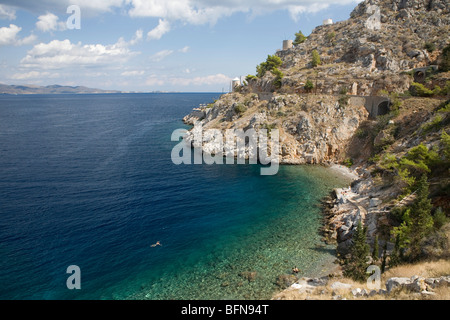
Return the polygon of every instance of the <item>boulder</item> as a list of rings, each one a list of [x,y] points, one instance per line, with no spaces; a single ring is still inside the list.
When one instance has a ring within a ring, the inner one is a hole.
[[[411,279],[409,278],[398,277],[394,277],[389,279],[386,281],[386,288],[389,294],[390,293],[396,289],[405,287],[407,285],[411,284]]]
[[[369,207],[376,207],[382,204],[382,200],[381,200],[377,198],[371,198],[369,203]]]
[[[425,291],[427,290],[427,286],[425,282],[425,278],[420,277],[416,276],[414,276],[410,279],[410,283],[405,285],[404,287],[413,292],[420,292]]]
[[[351,289],[351,293],[352,293],[354,297],[361,297],[362,295],[362,290],[360,288],[356,288],[352,290]]]
[[[365,297],[369,296],[369,291],[365,289],[362,289],[361,291],[361,295]],[[372,291],[374,291],[373,289]]]
[[[337,281],[332,284],[331,284],[330,288],[334,290],[348,290],[352,288],[352,285],[340,282]]]
[[[276,283],[280,288],[284,289],[289,287],[297,281],[299,279],[296,277],[297,276],[284,274],[277,277]]]
[[[315,278],[307,280],[308,285],[315,286],[326,286],[329,280],[329,279],[326,275],[325,277],[317,278]]]
[[[430,288],[433,289],[443,286],[450,286],[450,276],[443,276],[439,278],[428,278],[424,280],[426,285]]]
[[[378,294],[379,293],[375,290],[371,290],[368,294],[369,297],[372,297]]]

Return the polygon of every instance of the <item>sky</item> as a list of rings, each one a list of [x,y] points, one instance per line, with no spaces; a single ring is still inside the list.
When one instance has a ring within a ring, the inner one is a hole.
[[[282,47],[282,40],[293,39],[300,29],[306,36],[324,20],[330,18],[334,21],[346,20],[359,0],[137,0],[0,0],[0,83],[24,85],[54,85],[85,86],[93,88],[137,92],[167,91],[186,92],[229,92],[231,79],[256,73],[256,66]]]

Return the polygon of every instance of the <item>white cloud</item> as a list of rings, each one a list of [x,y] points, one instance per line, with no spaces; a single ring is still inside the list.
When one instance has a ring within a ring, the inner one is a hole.
[[[18,8],[19,8],[34,12],[39,14],[46,11],[61,12],[66,12],[67,7],[71,5],[78,5],[82,10],[82,14],[85,16],[91,16],[103,12],[109,12],[116,8],[120,8],[126,6],[129,0],[41,0],[37,1],[25,0],[2,0],[2,3]]]
[[[141,41],[142,41],[143,37],[143,31],[144,30],[140,29],[136,31],[135,35],[129,43],[130,45],[134,45]]]
[[[187,53],[190,49],[190,47],[188,46],[187,46],[183,47],[184,48],[177,50],[182,53]]]
[[[65,30],[67,25],[63,22],[59,22],[58,20],[59,20],[58,16],[55,15],[51,13],[47,13],[47,14],[39,16],[38,18],[38,22],[36,23],[36,27],[41,31],[46,32],[60,30]]]
[[[0,46],[4,46],[9,45],[19,46],[29,44],[36,40],[36,37],[33,35],[31,35],[22,39],[17,38],[18,33],[22,30],[22,28],[10,23],[9,27],[1,27],[0,30]]]
[[[122,76],[131,77],[137,76],[141,76],[145,74],[145,71],[141,70],[140,71],[134,70],[132,71],[126,71],[121,73]]]
[[[129,1],[119,0],[67,0],[63,1],[66,2],[68,7],[69,4],[70,5],[77,5],[84,10],[96,11],[103,12],[110,11],[115,7],[120,7],[127,3]]]
[[[164,79],[161,78],[155,75],[150,76],[152,77],[147,78],[145,85],[150,86],[163,86],[165,83]]]
[[[292,18],[296,19],[299,13],[308,12],[316,12],[326,8],[331,5],[343,5],[361,2],[362,0],[294,0],[249,0],[245,1],[227,0],[217,1],[213,0],[127,0],[131,7],[128,12],[131,17],[151,17],[163,19],[170,21],[181,21],[187,23],[199,25],[207,23],[215,24],[221,18],[232,15],[233,13],[240,12],[257,14],[279,10],[288,10]]]
[[[21,28],[11,23],[9,27],[4,27],[0,28],[0,46],[3,45],[8,45],[13,44],[16,42],[16,38],[17,34],[21,31]]]
[[[111,45],[93,44],[82,45],[81,42],[75,44],[66,39],[62,41],[54,40],[48,43],[40,43],[36,45],[28,51],[26,57],[21,60],[21,66],[25,67],[47,69],[53,69],[89,67],[94,67],[112,65],[125,62],[131,57],[139,53],[133,52],[129,50],[127,43],[119,41],[115,44]]]
[[[30,44],[36,41],[37,39],[38,38],[34,35],[32,34],[22,39],[18,39],[15,45],[19,46],[24,45]]]
[[[0,19],[14,20],[16,19],[15,10],[7,6],[0,4]]]
[[[148,32],[147,37],[148,40],[158,40],[166,33],[170,31],[171,27],[170,28],[170,24],[167,20],[159,19],[159,22],[157,27]]]
[[[172,54],[175,51],[171,50],[162,50],[151,56],[150,59],[155,62],[159,62],[161,61]]]
[[[172,21],[177,20],[193,24],[215,23],[219,19],[230,15],[237,12],[261,13],[279,10],[289,10],[292,16],[299,12],[315,12],[318,7],[326,7],[330,5],[343,5],[361,2],[363,0],[248,0],[244,1],[234,0],[223,0],[219,1],[215,0],[41,0],[37,1],[23,0],[2,0],[3,6],[7,5],[36,12],[55,11],[60,12],[64,11],[70,5],[78,5],[82,9],[83,15],[90,15],[103,12],[109,12],[117,8],[127,10],[129,15],[133,17],[151,17],[165,19]]]
[[[223,74],[214,74],[216,75],[211,75],[199,77],[191,78],[172,78],[171,80],[171,84],[175,85],[186,86],[192,86],[190,85],[196,86],[226,84],[228,84],[231,80],[231,78]]]
[[[200,87],[215,86],[219,85],[224,86],[230,84],[231,78],[223,74],[216,74],[214,75],[210,75],[191,78],[184,78],[178,77],[162,76],[152,75],[146,79],[145,85],[150,86],[158,86],[171,85],[177,87]]]
[[[59,78],[61,74],[57,73],[42,72],[34,71],[29,71],[31,72],[21,73],[17,73],[11,76],[10,78],[16,80],[26,80],[33,79],[52,78]]]

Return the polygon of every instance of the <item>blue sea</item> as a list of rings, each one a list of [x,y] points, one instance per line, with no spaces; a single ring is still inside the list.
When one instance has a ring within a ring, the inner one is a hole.
[[[62,95],[0,96],[0,299],[269,299],[279,288],[277,281],[278,276],[291,273],[292,266],[302,269],[300,275],[311,276],[324,274],[333,259],[334,249],[323,244],[318,231],[321,221],[319,201],[335,187],[346,185],[348,181],[327,168],[316,166],[282,166],[276,176],[261,176],[259,165],[174,165],[171,160],[171,149],[178,143],[170,141],[174,129],[189,128],[180,120],[195,107],[221,97],[214,93],[194,93],[162,94]],[[71,274],[65,272],[70,265],[79,266],[81,289],[68,290],[66,283]],[[161,245],[152,247],[158,240]]]

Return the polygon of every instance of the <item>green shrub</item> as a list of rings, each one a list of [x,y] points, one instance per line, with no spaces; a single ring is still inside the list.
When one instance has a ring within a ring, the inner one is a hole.
[[[443,50],[440,59],[439,70],[445,72],[450,71],[450,45],[447,45]]]
[[[257,77],[261,78],[262,77],[264,76],[266,72],[271,71],[275,69],[280,67],[282,65],[282,61],[281,58],[275,55],[268,55],[266,61],[257,66]]]
[[[234,109],[235,113],[239,115],[241,115],[247,111],[247,109],[244,104],[239,104],[234,107]]]
[[[427,88],[422,84],[414,82],[413,82],[411,86],[411,87],[410,91],[413,96],[426,97],[430,97],[434,95],[434,91]]]
[[[307,80],[305,84],[304,89],[309,92],[314,89],[314,84],[311,80]]]
[[[346,159],[343,161],[343,163],[344,165],[350,168],[353,164],[353,160],[350,158]]]
[[[307,81],[304,86],[304,89],[308,92],[312,92],[312,91],[315,87],[313,82],[311,80],[307,80]]]
[[[445,85],[443,89],[442,87],[440,94],[444,96],[446,95],[450,95],[450,81],[446,81],[446,85]]]
[[[348,100],[349,102],[350,97],[346,95],[341,95],[339,99],[338,100],[340,106],[343,107],[348,105]]]
[[[397,159],[394,154],[386,153],[381,159],[381,161],[379,165],[381,168],[387,171],[391,171],[391,172],[397,169],[398,168],[398,164]]]
[[[426,44],[425,42],[424,49],[425,49],[429,52],[431,53],[436,50],[436,45],[434,43],[428,42]]]
[[[268,134],[270,134],[272,130],[276,129],[277,127],[277,125],[275,123],[269,124],[266,122],[266,124],[265,122],[263,126],[262,124],[262,129],[266,129],[268,132]]]
[[[369,135],[369,131],[367,129],[363,129],[359,128],[355,133],[356,137],[360,139],[364,139],[368,137]]]
[[[401,107],[403,102],[399,99],[397,94],[391,94],[390,97],[391,103],[390,108],[391,112],[395,112],[399,111],[400,107]]]
[[[249,82],[252,80],[257,79],[257,77],[253,75],[247,75],[245,79],[248,83]]]
[[[336,33],[333,31],[331,32],[329,32],[326,36],[326,38],[334,47],[335,43]]]
[[[380,154],[375,154],[375,155],[369,158],[368,161],[373,164],[374,164],[378,163],[381,159],[381,158]]]
[[[446,224],[447,220],[447,218],[445,214],[442,209],[442,208],[439,207],[435,212],[433,216],[434,223],[434,227],[437,229],[443,228],[441,227]]]
[[[348,88],[346,87],[341,87],[339,91],[339,94],[344,95],[346,95],[348,92]]]
[[[400,164],[402,165],[402,160],[406,166],[418,170],[420,175],[426,172],[430,172],[429,167],[435,165],[439,159],[439,155],[434,149],[429,149],[422,143],[417,146],[410,149],[408,153],[403,157]]]
[[[321,63],[321,59],[319,54],[317,50],[313,50],[312,53],[312,57],[311,64],[313,68],[314,68],[320,65]]]
[[[441,137],[441,143],[443,151],[443,154],[446,159],[447,162],[450,162],[450,135],[449,135],[444,131],[443,130]]]
[[[438,115],[435,116],[433,120],[422,125],[422,130],[423,134],[426,134],[434,130],[439,129],[442,125],[442,120],[443,120],[442,116],[438,114]]]
[[[284,74],[277,68],[273,68],[271,71],[273,75],[275,75],[274,85],[277,89],[281,88],[282,84],[282,79],[284,76]]]
[[[396,173],[400,179],[405,183],[407,187],[406,191],[415,186],[418,178],[431,172],[431,168],[439,164],[441,160],[438,153],[433,149],[429,149],[423,144],[418,145],[418,146],[411,148],[407,154],[398,160],[395,155],[388,153],[384,154],[379,164],[379,167],[387,172]]]
[[[303,31],[299,31],[299,32],[295,34],[295,39],[293,43],[293,44],[297,46],[298,45],[304,43],[306,41],[307,37],[304,36],[302,32]]]
[[[328,33],[327,33],[326,37],[328,41],[330,41],[334,39],[335,39],[336,35],[337,34],[333,31]]]

